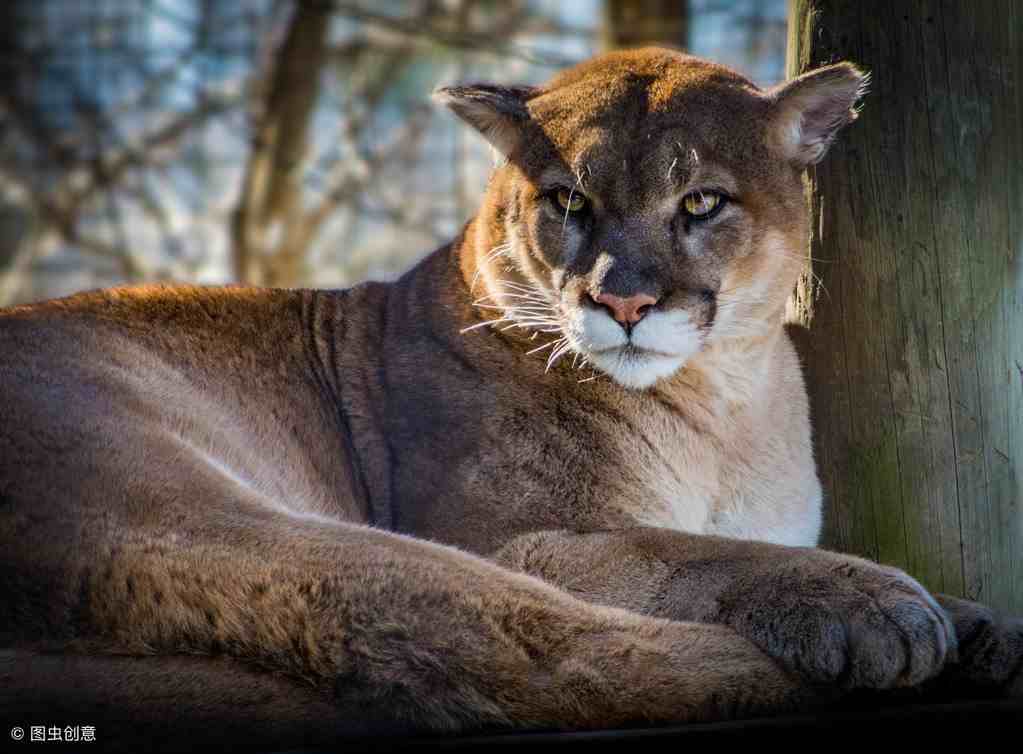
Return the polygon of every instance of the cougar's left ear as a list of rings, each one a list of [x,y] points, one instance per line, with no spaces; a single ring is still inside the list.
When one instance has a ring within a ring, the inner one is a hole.
[[[856,102],[865,94],[869,76],[851,63],[839,63],[808,72],[769,91],[768,96],[773,100],[771,129],[774,141],[786,157],[800,167],[816,163],[823,158],[839,130],[857,118]]]
[[[530,117],[526,104],[529,99],[540,92],[540,88],[523,86],[505,86],[486,84],[471,84],[439,88],[434,92],[433,99],[451,109],[457,116],[480,132],[503,157],[508,158],[520,144]]]

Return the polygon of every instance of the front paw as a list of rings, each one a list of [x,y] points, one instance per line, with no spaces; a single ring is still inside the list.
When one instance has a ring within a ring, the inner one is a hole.
[[[953,597],[938,594],[936,598],[952,619],[959,642],[958,658],[947,665],[945,670],[932,686],[951,696],[1023,697],[1023,618],[1009,618],[999,615],[984,605]]]
[[[956,655],[956,635],[952,624],[937,602],[912,578],[896,569],[849,556],[812,549],[798,549],[753,569],[747,578],[738,579],[720,600],[724,621],[779,660],[813,682],[852,688],[883,689],[916,685],[939,674],[948,658]]]

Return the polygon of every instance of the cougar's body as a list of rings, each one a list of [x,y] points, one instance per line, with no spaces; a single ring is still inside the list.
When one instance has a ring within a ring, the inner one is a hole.
[[[781,317],[806,230],[799,174],[852,116],[862,77],[852,66],[831,66],[766,94],[727,69],[671,52],[650,50],[604,57],[561,75],[544,88],[461,87],[442,95],[504,155],[478,214],[452,244],[433,253],[396,282],[328,292],[153,285],[96,292],[0,311],[0,706],[13,723],[35,713],[101,722],[110,747],[172,749],[220,740],[270,747],[329,742],[340,735],[526,728],[584,729],[626,724],[713,720],[794,710],[854,687],[915,686],[939,674],[955,654],[956,634],[948,615],[915,581],[893,569],[814,549],[820,525],[820,489],[813,466],[805,390]],[[992,653],[985,652],[974,676],[991,675]]]
[[[14,355],[1,368],[5,387],[4,490],[23,516],[45,516],[48,503],[74,493],[84,524],[97,515],[140,531],[161,531],[192,519],[198,533],[210,509],[193,503],[205,484],[225,499],[243,498],[246,514],[344,521],[408,533],[488,556],[519,534],[546,529],[596,530],[642,524],[792,544],[815,545],[820,494],[811,466],[806,407],[794,352],[780,332],[759,374],[734,373],[711,387],[691,380],[634,396],[565,364],[550,372],[499,341],[469,344],[461,330],[478,323],[453,247],[440,250],[394,284],[366,284],[348,291],[291,291],[242,288],[150,287],[116,289],[10,310],[0,320],[3,353]],[[757,422],[797,427],[796,442],[779,448],[769,435],[751,433]],[[131,487],[164,489],[160,504],[125,500]],[[735,480],[752,471],[764,482],[754,492]],[[40,449],[62,476],[38,473]],[[732,462],[714,449],[722,445],[743,450]],[[51,502],[62,525],[70,525],[65,505]],[[730,354],[706,354],[710,370]],[[482,508],[477,502],[490,496],[503,502]],[[91,453],[79,452],[100,437],[103,442]],[[126,490],[116,504],[109,499],[116,487]],[[508,445],[521,449],[509,466]],[[420,305],[445,297],[443,308]],[[496,372],[511,378],[497,382],[487,376]],[[789,384],[769,378],[787,373]]]

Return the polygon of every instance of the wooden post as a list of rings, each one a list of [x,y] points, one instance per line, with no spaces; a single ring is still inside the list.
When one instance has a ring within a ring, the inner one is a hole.
[[[969,597],[1015,613],[1023,612],[1023,166],[1023,0],[987,0],[983,3],[870,0],[792,0],[790,6],[789,75],[842,59],[868,68],[873,78],[859,120],[843,133],[825,161],[809,174],[812,226],[809,251],[816,280],[808,275],[794,294],[790,315],[809,330],[803,349],[810,392],[818,462],[826,497],[825,545],[903,567],[933,590]]]

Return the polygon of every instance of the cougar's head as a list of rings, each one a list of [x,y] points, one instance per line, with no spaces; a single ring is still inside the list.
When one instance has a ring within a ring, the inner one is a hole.
[[[502,157],[476,221],[476,247],[468,250],[477,305],[495,313],[490,321],[551,335],[537,344],[554,360],[573,351],[625,387],[644,388],[678,371],[694,354],[720,340],[755,337],[779,325],[785,304],[802,267],[806,243],[806,213],[800,176],[806,166],[821,159],[838,130],[855,118],[854,106],[866,77],[851,64],[833,64],[766,91],[725,67],[666,49],[645,49],[607,54],[567,70],[542,87],[462,86],[440,89],[436,96],[483,135]]]

